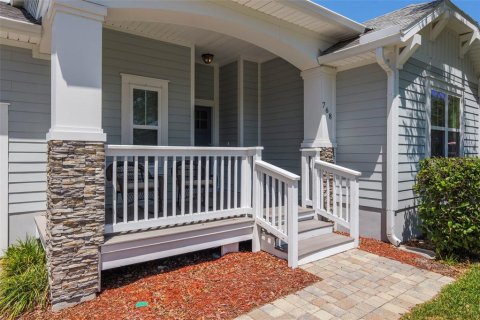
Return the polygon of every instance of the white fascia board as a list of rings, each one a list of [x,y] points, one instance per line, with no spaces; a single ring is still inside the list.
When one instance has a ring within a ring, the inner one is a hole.
[[[26,35],[33,40],[37,39],[36,43],[40,42],[42,26],[34,24],[20,21],[11,19],[4,17],[0,17],[0,26],[3,31],[10,32],[23,35]]]
[[[439,18],[443,14],[448,10],[444,3],[437,8],[429,14],[425,16],[411,24],[407,27],[402,30],[402,40],[405,41],[409,39],[416,34],[421,30]]]
[[[329,23],[338,25],[351,30],[358,33],[362,33],[366,30],[366,26],[353,20],[346,17],[334,11],[328,9],[309,0],[300,1],[284,0],[275,0],[285,6],[292,8],[303,13],[311,16],[328,22]]]
[[[402,41],[402,35],[398,32],[379,39],[375,39],[369,42],[344,49],[322,56],[318,56],[317,60],[320,65],[325,65],[333,62],[375,50],[376,48],[381,47],[394,45]]]

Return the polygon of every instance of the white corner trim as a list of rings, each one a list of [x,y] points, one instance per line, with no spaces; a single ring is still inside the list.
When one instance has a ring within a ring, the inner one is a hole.
[[[237,64],[237,92],[238,122],[237,127],[238,125],[238,146],[243,148],[244,142],[244,61],[242,57],[240,57]]]
[[[215,147],[219,145],[219,65],[215,63],[214,68],[214,110],[213,114],[214,120],[214,139],[213,143]]]
[[[160,118],[159,124],[158,141],[161,145],[168,145],[168,87],[169,81],[161,79],[151,78],[135,75],[121,73],[122,83],[121,114],[121,140],[122,144],[131,145],[133,142],[133,125],[132,120],[133,116],[132,97],[132,89],[135,87],[158,91],[160,96],[159,104],[159,110],[158,114]]]
[[[195,146],[195,91],[196,93],[195,86],[196,68],[195,55],[196,49],[195,51],[195,46],[192,46],[190,52],[191,52],[190,61],[190,142],[191,146]]]
[[[8,155],[9,151],[8,134],[8,111],[9,103],[0,102],[0,258],[8,247],[9,239],[9,228],[8,205]]]

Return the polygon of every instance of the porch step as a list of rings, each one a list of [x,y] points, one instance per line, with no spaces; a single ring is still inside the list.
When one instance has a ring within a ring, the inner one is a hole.
[[[321,235],[302,240],[299,241],[299,265],[305,264],[311,262],[325,258],[351,249],[355,247],[354,243],[354,239],[349,237],[334,233],[330,233]]]
[[[315,214],[315,213],[314,209],[310,208],[303,207],[299,206],[298,209],[298,215],[299,221],[306,220],[313,218],[314,218]]]
[[[299,220],[298,226],[299,240],[303,240],[333,232],[333,223],[324,221],[317,220],[312,218],[307,220]]]
[[[162,229],[109,236],[101,247],[101,266],[102,270],[143,262],[216,247],[248,240],[252,239],[254,220],[250,217],[233,218]]]

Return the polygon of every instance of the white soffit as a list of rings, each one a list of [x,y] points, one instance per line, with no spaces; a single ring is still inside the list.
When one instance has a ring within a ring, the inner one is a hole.
[[[232,1],[257,11],[315,32],[328,38],[339,39],[345,39],[357,35],[365,30],[365,26],[308,0],[232,0]]]
[[[220,65],[236,60],[239,57],[254,61],[261,62],[275,58],[276,56],[268,51],[245,41],[219,33],[197,28],[186,26],[153,22],[129,21],[107,21],[106,26],[112,29],[172,43],[188,46],[195,46],[196,60],[200,62],[202,53],[211,53],[215,55],[214,62]]]

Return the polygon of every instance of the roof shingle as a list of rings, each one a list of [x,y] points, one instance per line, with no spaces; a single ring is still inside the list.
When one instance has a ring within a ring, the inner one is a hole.
[[[436,0],[431,2],[410,5],[386,14],[367,21],[363,23],[368,29],[365,33],[357,37],[339,42],[329,48],[321,53],[324,55],[354,46],[359,44],[359,40],[361,36],[370,32],[385,29],[394,26],[398,26],[403,29],[409,26],[434,10],[444,1],[442,0]]]
[[[0,17],[6,18],[22,22],[34,24],[42,24],[38,21],[25,10],[26,9],[14,7],[9,4],[2,2],[0,2]]]

